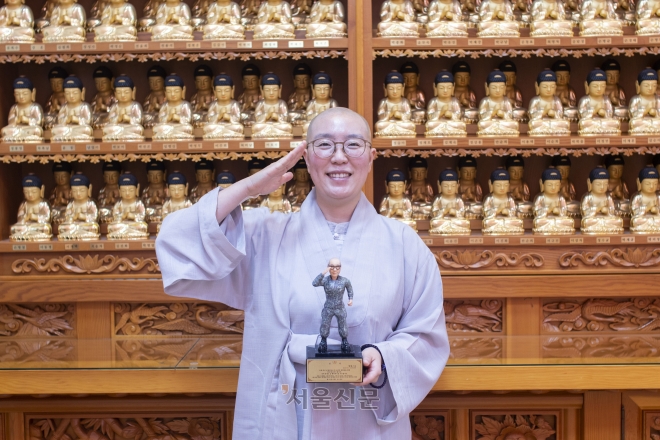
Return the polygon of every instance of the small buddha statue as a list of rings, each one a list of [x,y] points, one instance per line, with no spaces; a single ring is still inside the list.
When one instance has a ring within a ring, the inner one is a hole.
[[[556,95],[557,81],[556,74],[550,70],[545,70],[537,76],[535,87],[537,96],[530,101],[529,108],[529,114],[530,118],[528,135],[533,136],[566,136],[570,135],[570,122],[563,117],[563,107],[561,101]]]
[[[128,240],[147,239],[149,236],[147,223],[144,221],[145,217],[145,206],[138,196],[139,192],[139,185],[136,177],[129,173],[124,173],[119,180],[120,195],[121,199],[113,206],[113,218],[112,222],[108,224],[108,229],[107,240]]]
[[[86,102],[84,102],[85,90],[81,80],[72,75],[67,78],[64,82],[64,88],[66,103],[59,111],[57,119],[57,124],[52,128],[51,135],[51,140],[57,142],[88,142],[93,140],[93,130],[91,125],[92,119],[92,107]]]
[[[343,4],[338,0],[318,0],[313,3],[309,21],[306,27],[306,39],[343,38],[347,37],[346,15]]]
[[[193,203],[197,203],[201,198],[203,196],[214,189],[213,178],[214,171],[213,162],[208,160],[203,159],[195,163],[195,168],[196,186],[193,187],[190,193],[190,198]]]
[[[657,0],[638,0],[635,16],[636,28],[636,35],[656,35],[660,34],[660,2]]]
[[[465,122],[463,122],[463,112],[458,99],[454,97],[454,77],[450,72],[442,71],[436,75],[434,83],[434,96],[428,104],[427,108],[426,137],[432,137],[459,136],[463,137],[467,135]]]
[[[516,202],[509,193],[509,183],[510,179],[509,174],[506,170],[498,169],[491,173],[489,184],[490,193],[486,198],[483,205],[484,215],[482,231],[482,235],[524,235],[523,220],[518,218]]]
[[[622,179],[625,161],[621,155],[608,155],[605,159],[605,165],[609,175],[608,190],[615,204],[616,214],[623,217],[630,217],[630,194],[626,184]]]
[[[65,220],[64,214],[67,206],[71,200],[71,191],[70,180],[72,176],[72,168],[70,162],[59,162],[52,165],[53,178],[56,185],[49,197],[49,202],[51,214],[51,221],[55,224],[60,224]]]
[[[103,9],[98,26],[94,27],[94,31],[95,35],[94,40],[97,42],[110,42],[137,41],[137,14],[133,5],[125,0],[109,0]]]
[[[400,37],[419,38],[419,24],[416,20],[414,7],[410,0],[384,0],[381,7],[380,18],[378,25],[378,37]]]
[[[405,195],[406,181],[404,174],[400,170],[394,169],[386,175],[386,193],[380,205],[379,212],[382,215],[399,221],[408,225],[417,231],[417,226],[416,222],[412,217],[412,201]]]
[[[630,225],[630,232],[634,234],[656,234],[660,233],[660,197],[657,192],[658,188],[658,181],[660,173],[653,167],[646,167],[639,172],[637,183],[638,192],[634,194],[631,201],[632,217]]]
[[[260,196],[253,197],[243,201],[242,204],[242,209],[247,210],[254,209],[260,207],[263,200],[265,196],[258,195]],[[248,164],[248,177],[258,172],[266,167],[267,165],[263,160],[257,159],[252,159]]]
[[[510,0],[482,0],[478,10],[479,21],[477,28],[478,30],[477,35],[480,37],[519,37],[520,33],[519,29],[520,25],[514,16],[513,7]]]
[[[609,59],[602,64],[601,68],[606,74],[606,96],[608,96],[614,108],[614,116],[619,119],[624,120],[628,120],[628,109],[626,105],[626,98],[625,93],[619,84],[620,72],[620,65],[615,59]]]
[[[458,192],[462,199],[466,208],[466,217],[469,219],[478,219],[483,217],[483,192],[480,184],[476,182],[477,166],[476,159],[468,155],[460,158],[458,162],[459,184]]]
[[[563,1],[559,0],[534,0],[532,4],[531,15],[530,36],[535,37],[558,36],[556,37],[573,37],[573,23],[570,16],[567,16]]]
[[[94,32],[94,28],[98,27],[101,23],[101,18],[102,14],[106,7],[109,3],[109,0],[96,0],[92,6],[86,19],[86,28],[87,32]]]
[[[240,4],[241,12],[241,23],[245,26],[247,31],[254,31],[254,25],[257,20],[257,16],[260,5],[266,0],[241,0]]]
[[[553,64],[551,70],[555,73],[557,80],[557,86],[555,94],[560,100],[563,108],[564,117],[570,121],[575,122],[578,120],[577,102],[575,91],[570,84],[570,66],[566,60],[560,59]]]
[[[238,101],[241,106],[241,120],[245,126],[252,126],[254,123],[254,114],[257,103],[262,99],[261,90],[259,86],[261,78],[261,74],[259,68],[253,64],[249,64],[244,66],[241,72],[243,92],[239,96]]]
[[[524,181],[524,159],[519,155],[515,156],[508,156],[506,162],[506,167],[510,177],[509,184],[509,192],[516,202],[517,206],[517,211],[520,218],[529,218],[533,217],[533,205],[530,201],[530,191],[528,186]]]
[[[294,125],[303,125],[306,119],[306,110],[308,102],[312,99],[312,94],[311,86],[312,72],[310,68],[307,64],[301,63],[294,67],[293,76],[294,90],[288,98],[287,102],[289,115],[289,121]]]
[[[260,4],[254,29],[254,39],[295,39],[295,27],[292,22],[292,13],[290,5],[286,0],[266,0]]]
[[[291,203],[285,195],[285,188],[286,184],[282,184],[282,185],[272,192],[266,196],[261,202],[260,207],[265,207],[269,209],[270,213],[276,212],[287,213],[292,213],[292,208]]]
[[[160,66],[157,65],[150,68],[147,74],[149,83],[150,91],[143,104],[143,126],[149,128],[153,127],[157,123],[159,111],[166,101],[165,84],[166,73],[164,69]]]
[[[108,122],[109,108],[117,102],[113,88],[113,73],[105,66],[100,66],[94,70],[93,76],[97,92],[91,104],[93,115],[93,128],[101,128]]]
[[[309,22],[312,6],[313,0],[291,0],[290,5],[292,12],[292,21],[296,29],[301,30],[305,30]]]
[[[191,12],[189,6],[181,0],[164,0],[158,7],[155,22],[151,29],[151,37],[152,41],[174,40],[193,40],[193,28],[191,24]]]
[[[51,13],[50,24],[42,29],[44,43],[59,42],[86,42],[86,17],[84,8],[74,0],[58,0],[57,4]]]
[[[398,70],[403,75],[404,83],[404,96],[408,101],[411,108],[411,121],[418,125],[424,125],[426,118],[426,99],[424,93],[419,87],[419,70],[416,64],[412,62],[407,62]]]
[[[573,184],[570,180],[571,161],[568,156],[553,156],[552,165],[560,173],[561,177],[560,190],[559,194],[563,197],[566,203],[569,217],[575,218],[580,216],[580,202],[576,200],[577,196],[575,188]]]
[[[51,94],[46,105],[46,109],[44,123],[45,129],[51,129],[57,122],[57,116],[60,110],[66,103],[66,99],[64,93],[64,80],[68,77],[68,73],[61,67],[56,67],[51,69],[48,76],[52,94]]]
[[[8,119],[8,125],[2,128],[2,138],[3,142],[43,142],[43,131],[42,127],[44,118],[43,111],[40,105],[35,102],[36,94],[36,89],[29,79],[21,76],[13,81],[13,85],[15,104],[10,108]]]
[[[513,106],[513,119],[519,122],[526,122],[528,118],[527,111],[523,106],[523,97],[521,92],[517,85],[517,69],[514,63],[508,59],[499,64],[499,70],[504,73],[506,80],[506,95]]]
[[[450,169],[441,172],[438,181],[438,194],[435,198],[432,204],[432,217],[429,232],[432,235],[441,235],[445,236],[458,235],[470,235],[471,231],[470,225],[470,221],[465,218],[465,205],[463,199],[458,195],[459,181],[458,173]]]
[[[420,23],[424,24],[428,22],[428,18],[429,0],[412,0],[413,6],[415,13],[415,20]]]
[[[452,73],[454,77],[454,92],[453,96],[457,98],[463,111],[463,118],[466,123],[476,123],[479,118],[479,113],[477,107],[477,101],[475,91],[470,87],[471,77],[471,67],[464,61],[460,61],[452,66]]]
[[[623,35],[623,23],[616,14],[616,6],[613,0],[583,0],[580,5],[580,36],[613,36]]]
[[[428,10],[428,21],[426,24],[426,37],[431,38],[454,37],[468,37],[468,24],[463,21],[463,16],[459,0],[432,0]]]
[[[143,17],[138,20],[138,30],[141,32],[151,32],[153,26],[156,22],[156,17],[157,11],[159,7],[165,0],[147,0],[147,1],[143,9]]]
[[[232,185],[236,182],[235,176],[231,172],[225,171],[221,171],[216,177],[216,183],[218,188],[220,188],[220,191],[227,188]]]
[[[162,161],[152,160],[146,164],[148,185],[142,192],[141,199],[146,209],[146,215],[145,220],[149,223],[160,223],[162,220],[162,207],[166,197],[165,176],[165,166]]]
[[[158,122],[153,128],[153,140],[194,140],[192,122],[192,108],[189,102],[185,100],[185,87],[182,79],[176,75],[171,75],[166,77],[165,82],[166,101],[161,107],[158,116]]]
[[[261,91],[263,98],[257,103],[255,111],[255,122],[252,128],[252,139],[275,138],[290,138],[294,135],[292,126],[288,121],[288,109],[285,101],[281,99],[281,83],[279,77],[272,73],[266,73],[261,80]]]
[[[234,99],[234,86],[232,78],[228,75],[222,74],[215,77],[213,82],[214,90],[214,99],[209,107],[206,118],[206,122],[203,126],[204,135],[204,139],[208,140],[217,139],[244,139],[244,128],[241,123],[240,104]]]
[[[651,135],[660,134],[660,97],[656,94],[658,83],[658,75],[656,71],[647,67],[639,73],[636,83],[636,90],[637,94],[630,100],[629,111],[629,134],[634,135]]]
[[[208,40],[241,40],[245,39],[245,29],[241,22],[241,10],[237,3],[230,0],[216,0],[211,2],[206,15],[206,21],[203,27],[203,39]]]
[[[486,96],[480,101],[479,110],[478,136],[519,136],[519,129],[518,122],[513,119],[513,106],[510,100],[506,95],[506,77],[503,72],[496,70],[489,74],[486,83]]]
[[[115,204],[120,198],[120,193],[118,184],[121,171],[121,166],[119,162],[115,161],[105,161],[102,167],[104,186],[99,192],[98,196],[99,218],[99,222],[103,224],[108,223],[112,220],[112,211]]]
[[[193,125],[196,127],[200,127],[205,122],[207,113],[211,104],[214,99],[213,86],[213,73],[210,67],[206,65],[201,65],[195,68],[194,73],[196,92],[189,101],[193,111]]]
[[[291,202],[292,208],[292,212],[298,212],[302,204],[312,189],[312,184],[310,174],[309,174],[305,160],[301,158],[293,167],[293,178],[286,192],[287,199]]]
[[[458,0],[460,1],[463,18],[463,20],[468,23],[468,27],[472,28],[476,27],[476,26],[479,21],[479,8],[482,0]]]
[[[409,169],[410,181],[406,189],[406,194],[411,200],[413,210],[412,214],[413,220],[427,220],[431,218],[431,210],[434,197],[433,187],[427,182],[428,166],[426,159],[419,157],[412,157],[409,162]]]
[[[162,220],[165,220],[166,217],[173,212],[190,207],[193,203],[188,197],[188,185],[187,180],[182,173],[175,171],[167,176],[167,198],[162,206]],[[162,222],[157,223],[157,232],[159,232]]]
[[[24,4],[24,0],[5,0],[6,5],[0,8],[0,41],[10,43],[33,43],[35,40],[35,33],[33,28],[34,24],[34,20],[32,12],[30,8]]]
[[[118,77],[114,80],[114,87],[116,102],[109,109],[107,122],[103,128],[103,141],[144,141],[144,129],[142,125],[143,116],[142,107],[135,99],[136,90],[130,77],[122,75]]]
[[[307,135],[307,130],[312,119],[322,112],[330,108],[338,107],[338,104],[336,100],[332,99],[332,78],[327,74],[322,72],[317,74],[316,74],[312,80],[312,99],[308,102],[306,112],[306,119],[303,125],[303,137]]]
[[[64,222],[58,226],[58,240],[65,241],[77,241],[98,240],[100,236],[100,230],[98,220],[99,214],[96,202],[91,198],[92,188],[88,178],[82,174],[77,174],[70,178],[71,193],[72,199],[67,206],[64,215]]]
[[[606,96],[606,76],[605,72],[599,69],[594,69],[589,74],[585,83],[586,96],[582,97],[579,102],[578,108],[579,118],[579,129],[578,134],[584,136],[620,135],[620,121],[614,118],[614,112],[612,104],[608,96]]]
[[[22,179],[23,192],[25,199],[19,207],[17,217],[17,223],[12,225],[10,229],[10,237],[11,241],[49,241],[52,237],[51,216],[50,207],[47,201],[44,200],[44,193],[45,189],[40,178],[31,174]]]
[[[588,191],[583,197],[581,203],[581,211],[582,215],[581,226],[581,232],[584,234],[594,235],[601,234],[623,234],[623,219],[617,215],[614,201],[608,191],[608,185],[610,176],[607,170],[603,168],[595,168],[590,173],[587,181]]]
[[[387,74],[384,85],[384,88],[386,97],[380,101],[377,111],[378,116],[378,120],[375,125],[375,137],[416,137],[416,132],[415,125],[411,120],[411,108],[407,99],[403,97],[404,89],[404,82],[403,75],[397,72],[392,72]]]
[[[535,197],[533,213],[534,217],[533,225],[534,223],[533,233],[540,235],[570,235],[575,233],[574,220],[568,216],[566,201],[561,194],[561,182],[562,178],[560,172],[552,168],[544,170],[540,183],[540,188],[541,192]]]
[[[206,18],[210,3],[213,1],[211,0],[196,0],[191,10],[191,19],[190,23],[195,31],[202,31]]]
[[[35,20],[34,27],[36,33],[41,33],[45,27],[49,25],[53,11],[58,2],[57,0],[46,0],[41,8],[41,16]]]

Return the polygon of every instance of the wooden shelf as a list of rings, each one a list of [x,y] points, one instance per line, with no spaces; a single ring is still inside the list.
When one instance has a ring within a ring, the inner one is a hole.
[[[100,240],[88,241],[57,241],[56,239],[46,242],[15,242],[7,240],[0,241],[0,254],[12,253],[17,254],[23,252],[38,252],[43,253],[73,251],[121,251],[151,250],[155,249],[155,237],[144,240],[108,240],[104,238]]]

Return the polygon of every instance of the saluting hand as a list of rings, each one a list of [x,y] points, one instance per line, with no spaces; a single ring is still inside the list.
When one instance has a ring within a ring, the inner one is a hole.
[[[298,161],[307,145],[306,141],[302,141],[297,147],[284,157],[268,166],[262,170],[245,179],[248,191],[250,197],[269,194],[293,178],[293,174],[289,171]]]

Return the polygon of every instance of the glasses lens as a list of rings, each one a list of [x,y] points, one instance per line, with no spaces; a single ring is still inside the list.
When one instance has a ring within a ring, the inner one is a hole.
[[[318,139],[313,141],[313,145],[314,151],[319,157],[324,158],[330,157],[334,153],[335,145],[333,141],[329,139]]]
[[[348,139],[344,144],[344,151],[346,155],[353,157],[357,157],[361,155],[364,151],[366,143],[363,139]]]

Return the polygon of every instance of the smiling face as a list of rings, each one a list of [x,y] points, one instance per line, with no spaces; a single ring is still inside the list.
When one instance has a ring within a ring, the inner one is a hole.
[[[211,182],[212,180],[212,170],[202,169],[196,171],[196,179],[198,183],[203,184],[207,184]]]
[[[57,186],[67,186],[71,177],[70,173],[66,171],[57,171],[53,174],[55,182]]]
[[[175,86],[170,86],[165,88],[166,95],[167,101],[174,104],[178,103],[183,100],[183,87]]]
[[[441,99],[445,100],[449,98],[453,95],[454,91],[454,85],[451,83],[438,83],[435,87],[436,96]]]
[[[501,82],[494,82],[488,85],[489,96],[492,98],[497,99],[498,99],[503,97],[505,93],[506,89],[506,84]]]
[[[254,75],[247,75],[242,77],[242,84],[244,89],[249,90],[253,90],[258,88],[259,78],[258,76]]]
[[[14,95],[16,103],[20,105],[26,105],[32,102],[32,90],[23,88],[25,89],[14,89]]]
[[[169,194],[172,200],[176,201],[180,201],[184,199],[185,197],[185,193],[186,185],[182,184],[174,184],[168,186]]]
[[[122,104],[127,104],[133,101],[132,100],[133,89],[129,87],[118,87],[115,91],[115,96],[118,102]]]
[[[107,78],[95,78],[94,80],[97,91],[103,93],[103,92],[107,92],[111,90],[111,79]]]
[[[387,84],[386,89],[387,97],[390,99],[398,99],[402,97],[403,91],[404,88],[402,84],[396,83],[389,83],[391,84]]]
[[[67,104],[76,105],[81,103],[82,101],[82,90],[81,90],[77,88],[68,88],[64,90],[64,93]]]
[[[159,91],[163,90],[165,82],[164,78],[163,78],[159,76],[153,76],[148,78],[150,90],[153,91]]]
[[[462,87],[466,87],[469,86],[470,82],[470,73],[466,72],[457,72],[454,76],[456,86]]]
[[[124,185],[120,187],[120,192],[121,198],[123,202],[127,202],[129,203],[134,201],[137,197],[137,188],[136,186],[128,185]]]
[[[402,196],[405,190],[405,182],[399,181],[392,181],[387,183],[388,193],[389,195],[395,197],[399,198],[398,197]]]
[[[476,168],[467,166],[459,169],[459,179],[462,181],[471,181],[475,179],[476,177]]]
[[[271,103],[278,100],[279,98],[280,86],[276,85],[266,85],[262,87],[263,96],[265,101]]]
[[[339,259],[335,258],[334,258],[330,260],[328,264],[330,276],[333,278],[335,278],[340,274],[341,270],[341,263]]]
[[[608,190],[608,180],[606,179],[596,179],[591,182],[592,193],[596,195],[605,195]]]
[[[327,84],[318,84],[313,86],[314,93],[314,97],[318,100],[325,100],[329,99],[330,96],[331,86]]]
[[[217,100],[222,103],[226,102],[231,100],[232,97],[233,87],[229,86],[218,86],[214,87],[214,93]]]
[[[592,81],[588,86],[588,94],[593,97],[601,97],[605,94],[606,86],[606,82],[604,81]]]
[[[549,195],[555,195],[559,193],[561,186],[561,181],[559,180],[546,180],[543,184],[544,191],[543,192]]]
[[[103,175],[104,183],[107,185],[116,185],[118,182],[119,177],[120,173],[117,171],[104,171]]]
[[[89,188],[85,186],[73,186],[71,189],[71,195],[74,201],[79,202],[83,202],[87,201]]]
[[[303,75],[295,75],[294,78],[294,87],[297,89],[308,89],[310,85],[310,76],[305,74],[301,74]]]
[[[658,187],[658,179],[649,178],[645,179],[641,182],[641,192],[648,194],[653,194],[657,191]]]
[[[197,90],[200,91],[207,91],[211,89],[212,80],[211,77],[207,76],[199,76],[195,77],[195,85]]]
[[[32,203],[39,201],[41,198],[41,189],[37,187],[24,187],[23,189],[23,193],[26,201]]]
[[[507,180],[498,180],[494,182],[493,183],[493,193],[498,196],[506,196],[509,191],[510,182]]]
[[[547,81],[543,81],[539,86],[539,96],[540,96],[547,99],[553,97],[556,91],[557,85],[555,82]]]
[[[441,184],[441,191],[444,196],[454,196],[457,194],[458,190],[458,182],[456,181],[443,181]]]

